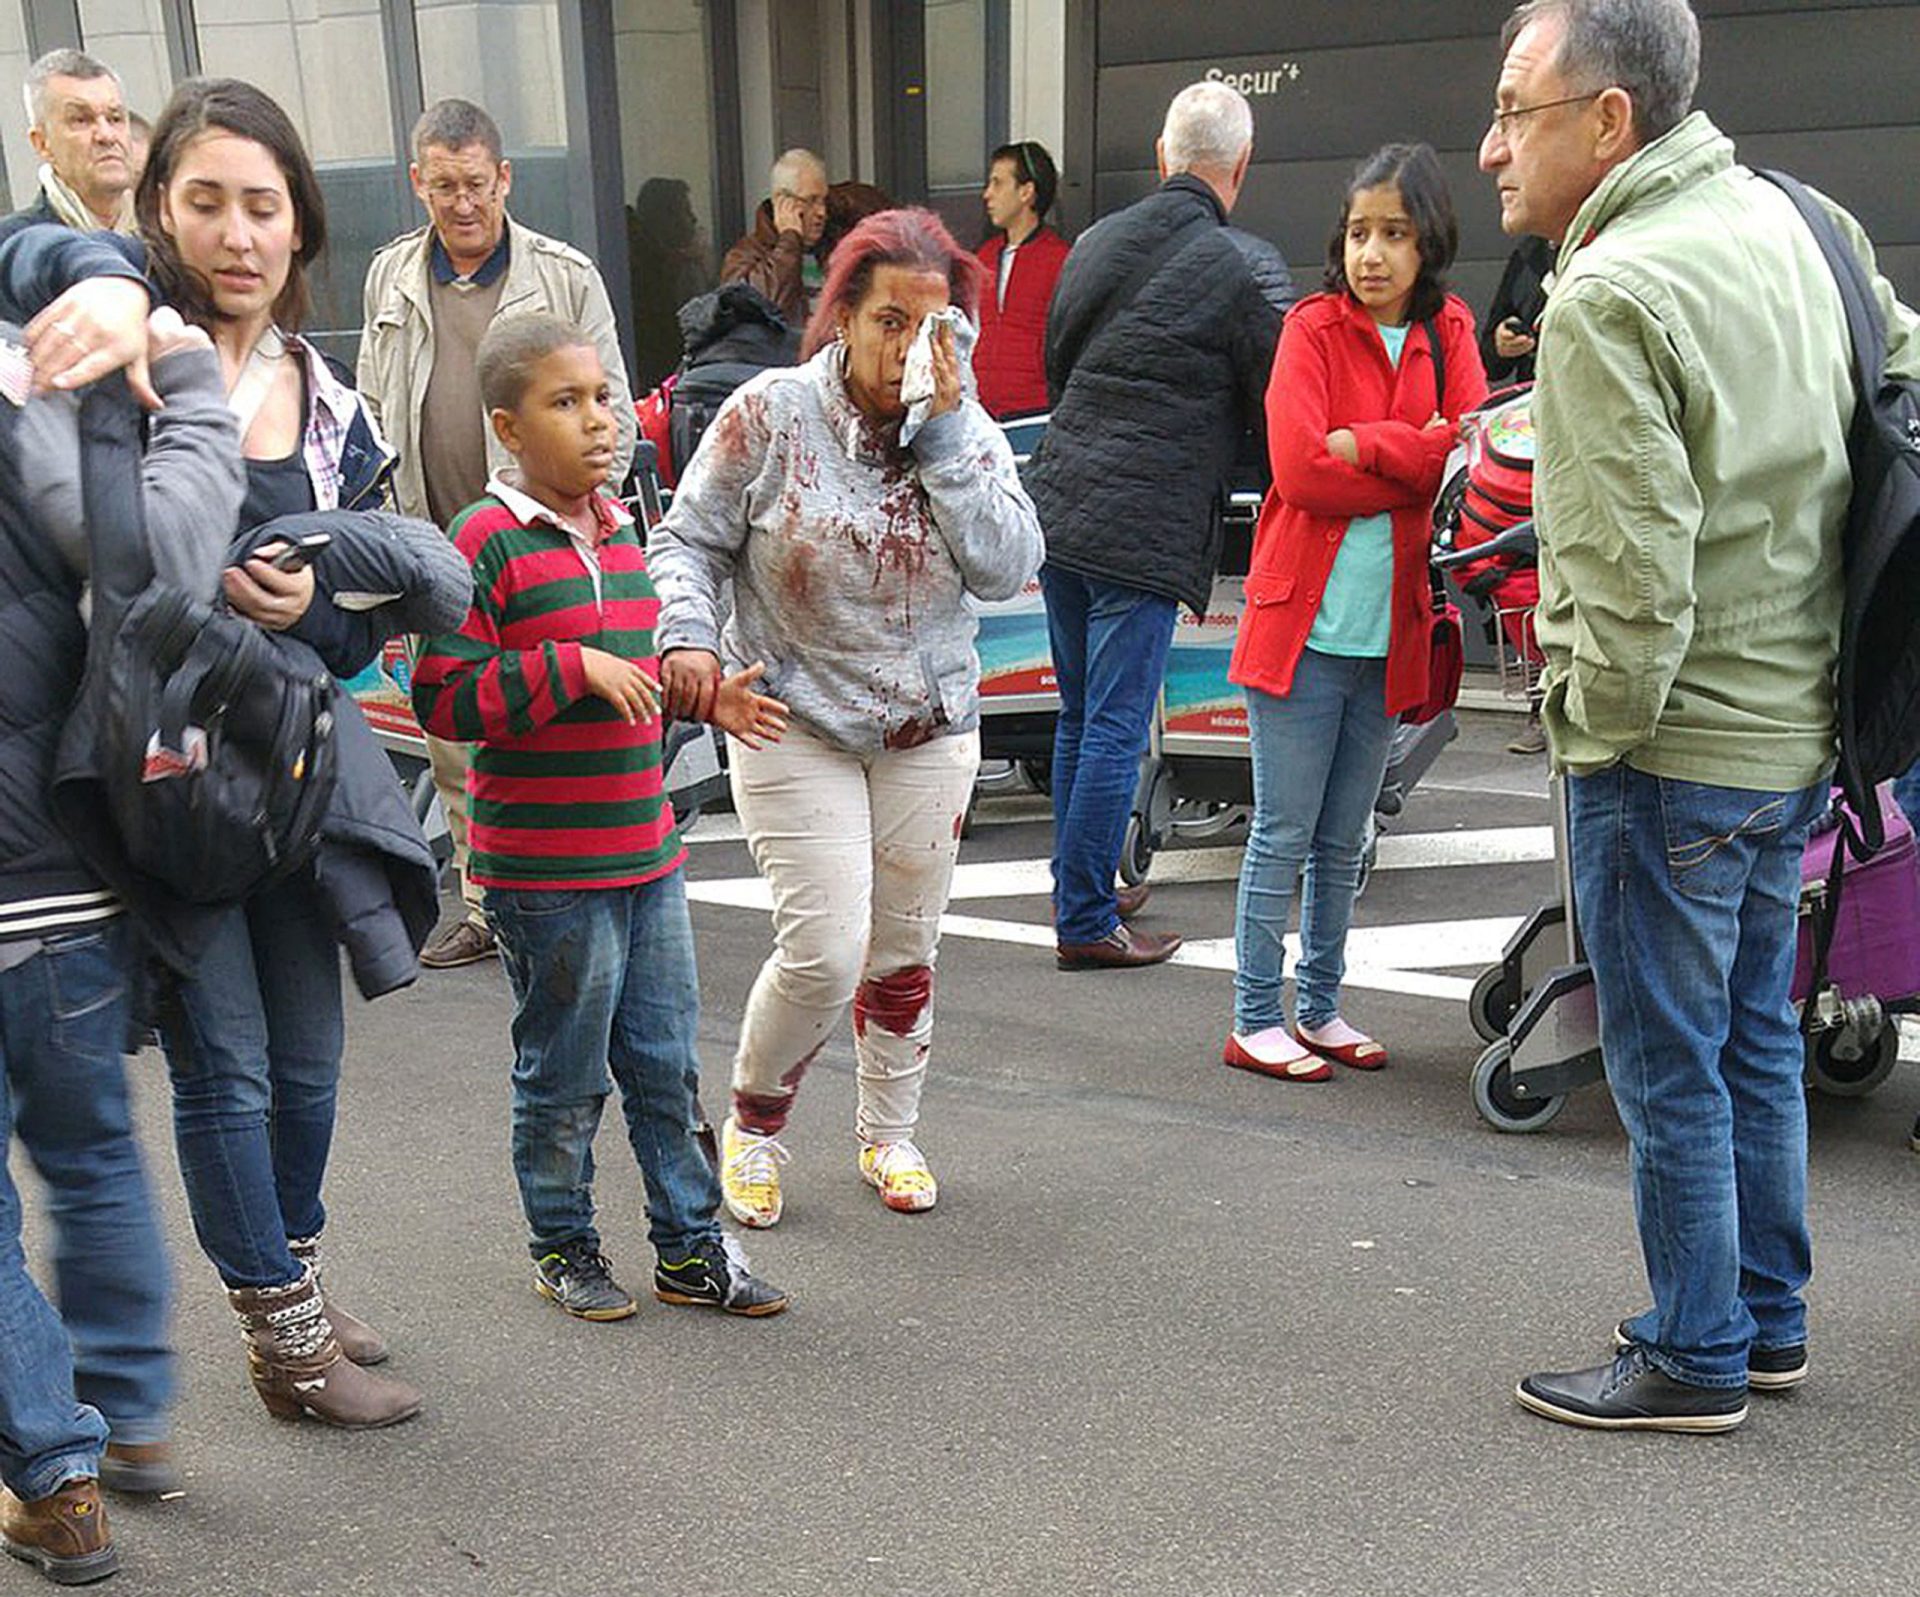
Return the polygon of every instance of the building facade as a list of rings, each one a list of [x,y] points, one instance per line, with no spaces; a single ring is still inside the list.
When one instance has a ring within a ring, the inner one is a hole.
[[[425,103],[449,93],[479,101],[500,121],[516,174],[511,208],[526,223],[577,242],[598,260],[620,310],[645,309],[647,277],[665,251],[707,273],[750,220],[774,154],[797,143],[821,150],[833,176],[872,180],[899,199],[935,204],[970,242],[983,230],[978,194],[989,150],[1010,138],[1037,138],[1061,158],[1061,214],[1070,231],[1153,186],[1152,143],[1167,99],[1186,82],[1214,76],[1244,89],[1257,112],[1257,160],[1235,221],[1272,239],[1311,283],[1353,161],[1389,138],[1425,137],[1443,153],[1462,222],[1461,292],[1484,306],[1508,248],[1474,154],[1490,107],[1505,0],[1400,0],[1374,8],[1329,0],[0,0],[0,83],[18,83],[29,60],[56,45],[81,45],[121,72],[132,108],[154,117],[174,82],[199,72],[245,77],[277,96],[306,136],[328,196],[332,243],[317,297],[321,341],[349,356],[358,334],[360,284],[372,250],[422,219],[406,182],[406,132]],[[1788,166],[1855,209],[1880,244],[1885,265],[1910,300],[1920,292],[1920,103],[1911,92],[1920,0],[1697,0],[1706,38],[1701,103],[1756,161]],[[10,209],[32,197],[36,170],[20,110],[0,110],[0,199]]]

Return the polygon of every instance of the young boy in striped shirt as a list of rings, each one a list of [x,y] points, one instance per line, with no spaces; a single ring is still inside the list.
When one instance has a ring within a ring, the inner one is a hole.
[[[698,990],[679,839],[664,790],[654,634],[658,601],[630,515],[602,491],[616,436],[607,382],[595,347],[578,328],[545,313],[500,320],[483,337],[477,359],[480,392],[496,434],[518,463],[454,521],[449,533],[475,569],[474,602],[461,631],[429,640],[412,688],[420,724],[435,735],[472,744],[470,858],[515,991],[512,1155],[530,1233],[535,1289],[567,1312],[592,1321],[627,1318],[637,1305],[614,1280],[594,1225],[592,1143],[612,1081],[619,1083],[630,1141],[644,1176],[658,1300],[760,1317],[786,1308],[786,1295],[751,1274],[739,1249],[719,1228],[720,1187],[696,1137]],[[758,667],[726,680],[712,720],[746,740],[779,737],[785,707],[753,690]]]

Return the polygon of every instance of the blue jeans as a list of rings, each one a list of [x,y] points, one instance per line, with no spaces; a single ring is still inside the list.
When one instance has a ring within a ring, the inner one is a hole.
[[[1055,730],[1052,770],[1056,931],[1060,943],[1096,943],[1120,924],[1113,885],[1155,705],[1162,686],[1177,608],[1176,600],[1043,565],[1040,575],[1061,705]]]
[[[202,1248],[229,1289],[286,1285],[303,1273],[287,1246],[288,1239],[317,1236],[327,1220],[320,1194],[333,1137],[344,1032],[339,955],[331,923],[309,873],[300,873],[222,914],[195,979],[184,984],[161,1029],[173,1081],[175,1139],[192,1220]]]
[[[1894,795],[1909,823],[1916,831],[1920,831],[1920,763],[1916,763],[1894,781]]]
[[[1741,790],[1649,776],[1622,764],[1568,780],[1573,875],[1579,925],[1594,975],[1607,1076],[1631,1145],[1636,1214],[1654,1306],[1630,1324],[1656,1364],[1676,1379],[1711,1388],[1744,1385],[1749,1351],[1804,1343],[1807,1323],[1801,1293],[1812,1265],[1805,1215],[1806,1133],[1802,1046],[1790,1000],[1801,858],[1809,825],[1827,802],[1826,784],[1788,793]]]
[[[93,1476],[110,1428],[115,1440],[147,1444],[167,1437],[174,1367],[166,1336],[170,1289],[166,1254],[134,1136],[122,1050],[128,1018],[124,928],[114,923],[102,929],[52,938],[39,955],[0,974],[0,1481],[24,1499],[44,1497],[73,1475]],[[56,1315],[26,1271],[20,1236],[22,1207],[3,1158],[15,1130],[46,1185],[55,1241],[53,1272],[62,1315]]]
[[[1395,721],[1385,712],[1385,659],[1345,658],[1305,649],[1286,697],[1247,689],[1255,808],[1239,880],[1236,919],[1235,1032],[1245,1036],[1284,1023],[1284,941],[1297,877],[1307,868],[1300,934],[1302,956],[1296,971],[1296,1016],[1299,1025],[1318,1028],[1338,1016],[1345,943],[1356,895],[1368,821],[1385,772]]]
[[[486,889],[485,906],[501,946],[514,995],[512,1156],[535,1259],[570,1241],[599,1248],[593,1199],[593,1142],[612,1083],[619,1083],[629,1139],[645,1182],[650,1238],[659,1256],[675,1260],[718,1242],[719,1185],[696,1137],[700,1064],[697,1049],[699,994],[683,874],[677,870],[642,885],[609,889],[533,891]]]

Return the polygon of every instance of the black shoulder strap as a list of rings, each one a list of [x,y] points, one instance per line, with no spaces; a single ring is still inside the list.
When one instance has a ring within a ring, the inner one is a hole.
[[[1427,337],[1434,372],[1436,403],[1436,411],[1444,414],[1444,407],[1446,383],[1446,363],[1444,349],[1439,333],[1436,319],[1429,318],[1421,323]]]
[[[91,628],[96,637],[110,637],[132,601],[153,583],[155,571],[144,527],[142,415],[122,375],[116,374],[90,385],[81,401],[79,417],[79,468],[89,550],[89,576],[94,595]]]
[[[1146,255],[1130,276],[1108,297],[1087,327],[1079,348],[1067,364],[1070,372],[1079,365],[1101,337],[1117,324],[1120,313],[1130,306],[1141,291],[1175,255],[1199,233],[1215,225],[1210,216],[1203,213],[1192,216]]]
[[[1787,195],[1810,229],[1836,283],[1845,311],[1854,357],[1855,379],[1860,405],[1869,404],[1881,388],[1886,352],[1886,334],[1865,269],[1827,211],[1801,182],[1783,171],[1756,168],[1756,175],[1780,188]]]

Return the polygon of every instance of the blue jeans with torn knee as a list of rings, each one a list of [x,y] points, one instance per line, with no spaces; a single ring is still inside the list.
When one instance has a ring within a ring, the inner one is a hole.
[[[1654,1306],[1629,1324],[1656,1364],[1676,1379],[1706,1387],[1743,1386],[1751,1348],[1784,1348],[1806,1341],[1803,1288],[1812,1267],[1806,1216],[1806,1128],[1802,1045],[1790,999],[1802,852],[1810,824],[1828,802],[1825,783],[1787,793],[1738,789],[1652,776],[1621,764],[1567,780],[1577,918],[1595,980],[1606,1074],[1630,1141],[1636,1215]]]
[[[651,1241],[660,1257],[675,1260],[719,1242],[720,1185],[699,1143],[698,985],[683,873],[679,869],[640,885],[576,890],[485,890],[485,906],[501,946],[516,1005],[513,1023],[512,1155],[535,1260],[572,1241],[600,1248],[595,1222],[593,1142],[610,1088],[618,1083],[631,1146],[644,1178]]]

